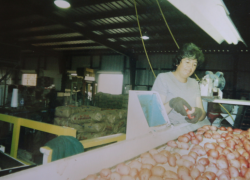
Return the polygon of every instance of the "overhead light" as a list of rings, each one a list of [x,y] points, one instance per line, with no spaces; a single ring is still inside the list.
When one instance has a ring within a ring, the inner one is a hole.
[[[65,9],[70,7],[71,6],[69,2],[62,0],[55,0],[54,3],[57,7],[61,8],[65,8]]]
[[[149,39],[149,37],[144,35],[144,36],[141,37],[142,39],[147,40]]]
[[[236,44],[240,41],[241,41],[246,45],[244,41],[241,37],[230,17],[230,14],[227,8],[222,0],[168,0],[169,2],[186,15],[193,21],[208,34],[218,43],[220,44],[224,41],[225,41],[229,44]]]
[[[141,37],[142,39],[147,40],[149,39],[149,36],[147,31],[145,31]]]

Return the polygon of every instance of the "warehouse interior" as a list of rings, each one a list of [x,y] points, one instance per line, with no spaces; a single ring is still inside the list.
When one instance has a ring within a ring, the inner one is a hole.
[[[74,127],[77,131],[77,140],[85,140],[120,133],[126,134],[127,117],[129,94],[129,90],[150,91],[156,76],[160,73],[173,71],[172,60],[180,47],[185,43],[193,43],[200,47],[205,57],[205,61],[195,72],[191,78],[202,79],[207,71],[222,72],[225,79],[225,86],[223,90],[223,99],[250,100],[250,69],[250,37],[249,33],[250,25],[250,5],[248,1],[242,0],[226,0],[222,1],[227,9],[228,14],[240,35],[240,39],[236,43],[223,40],[218,40],[211,36],[170,1],[164,0],[76,0],[69,0],[70,8],[58,8],[52,0],[37,1],[33,0],[14,1],[4,1],[0,13],[0,107],[1,114],[59,126]],[[39,149],[57,136],[56,135],[21,126],[18,147],[17,157],[33,165],[41,165],[43,156]],[[84,124],[76,124],[68,118],[72,116],[66,112],[68,107],[93,107],[96,114],[83,114],[91,119],[101,111],[112,114],[110,110],[115,110],[121,117],[109,120],[110,124],[99,122],[98,130],[85,132],[82,128]],[[14,129],[10,122],[0,121],[0,145],[5,146],[6,153],[11,154],[12,141]],[[245,130],[250,127],[250,107],[241,105],[239,108],[234,125],[224,121],[224,125]],[[222,117],[223,110],[217,104],[209,103],[207,108],[207,114],[212,124],[216,117]],[[146,35],[150,38],[142,41],[141,37]],[[55,112],[59,106],[64,113]],[[12,102],[15,94],[18,98],[16,102]],[[85,148],[88,152],[100,145],[93,148]]]

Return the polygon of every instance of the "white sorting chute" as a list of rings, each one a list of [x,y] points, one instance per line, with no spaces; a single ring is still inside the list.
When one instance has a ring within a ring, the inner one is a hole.
[[[130,90],[129,93],[128,115],[127,120],[127,124],[126,139],[130,139],[135,138],[142,135],[148,134],[149,132],[156,133],[160,131],[166,130],[172,127],[165,109],[158,93],[159,92],[151,91],[134,91]]]

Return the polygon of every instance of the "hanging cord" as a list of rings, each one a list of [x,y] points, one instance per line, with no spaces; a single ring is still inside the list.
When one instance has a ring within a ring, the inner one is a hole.
[[[180,49],[177,42],[176,41],[170,29],[170,27],[169,27],[167,22],[163,13],[160,5],[158,1],[159,0],[156,0],[157,3],[160,11],[164,20],[167,27],[176,45],[178,49]]]
[[[158,0],[156,0],[157,3],[162,16],[169,31],[178,49],[180,49],[176,40],[175,39],[174,35],[173,35],[169,26],[162,11],[161,7]],[[195,73],[194,75],[196,76],[196,80],[198,80],[199,79],[197,75]]]
[[[233,121],[234,123],[234,120],[232,116],[223,105],[220,104],[222,103],[217,103],[226,111]],[[195,75],[198,80],[199,82],[200,80],[196,74]]]
[[[134,2],[136,14],[138,25],[139,30],[140,34],[140,35],[144,49],[148,62],[152,72],[155,78],[156,78],[156,76],[154,72],[151,64],[148,56],[147,51],[145,46],[144,41],[142,37],[142,35],[140,25],[138,16],[136,4],[136,1],[134,0]]]

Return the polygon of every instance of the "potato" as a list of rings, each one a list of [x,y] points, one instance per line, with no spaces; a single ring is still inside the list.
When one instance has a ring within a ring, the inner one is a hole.
[[[135,177],[138,176],[138,170],[135,168],[131,168],[130,173],[129,171],[129,176]]]
[[[231,166],[228,168],[229,172],[231,178],[236,177],[240,176],[239,175],[239,173],[238,169],[232,166]]]
[[[239,175],[243,177],[245,177],[246,173],[248,170],[249,169],[245,167],[241,167],[240,170],[240,171]]]
[[[121,180],[135,180],[135,177],[129,176],[130,175],[125,175],[121,177]]]
[[[177,160],[181,158],[181,155],[179,153],[175,152],[176,153],[171,154],[175,156]]]
[[[231,179],[229,175],[230,174],[225,173],[221,174],[219,177],[218,175],[218,180],[230,180]]]
[[[245,174],[245,178],[248,179],[250,179],[250,169],[248,168]]]
[[[104,170],[103,168],[100,172],[100,176],[106,178],[106,179],[110,179],[111,171],[110,169],[106,168]]]
[[[219,156],[219,152],[215,149],[209,149],[207,152],[208,157],[211,157],[215,159],[218,159]]]
[[[154,156],[153,154],[153,158],[157,163],[161,164],[164,164],[168,162],[168,158],[162,154],[155,154]]]
[[[196,180],[210,180],[205,176],[200,176],[195,179]]]
[[[223,150],[223,148],[219,146],[217,146],[215,150],[218,151],[219,155],[222,154]]]
[[[210,166],[206,168],[205,172],[214,172],[212,173],[217,174],[218,170],[218,168],[216,167],[212,167]]]
[[[236,159],[233,159],[229,160],[229,165],[234,167],[238,169],[240,168],[240,161]]]
[[[145,157],[141,158],[141,160],[142,164],[152,164],[154,166],[157,164],[155,160],[153,158],[149,157]]]
[[[212,137],[212,133],[210,132],[205,132],[204,135],[204,137],[210,139]]]
[[[152,175],[149,179],[150,180],[163,180],[163,178],[161,177]]]
[[[139,156],[142,158],[147,157],[151,157],[152,159],[152,155],[150,153],[146,152],[147,153],[143,153]]]
[[[205,170],[205,166],[201,164],[197,164],[193,167],[197,168],[202,174]]]
[[[195,168],[192,168],[190,172],[190,176],[194,179],[200,176],[201,174],[201,173],[199,169],[194,167]]]
[[[167,145],[171,147],[175,147],[174,148],[178,147],[178,145],[175,141],[171,140],[167,142]]]
[[[189,145],[188,143],[184,142],[179,142],[178,144],[178,148],[183,149],[184,149],[188,150],[190,146]]]
[[[212,143],[208,142],[204,144],[204,148],[206,152],[211,149],[215,149],[215,145]]]
[[[248,168],[249,166],[249,164],[247,160],[243,159],[239,159],[240,165],[240,167],[243,167]]]
[[[136,168],[139,172],[141,169],[142,163],[137,160],[134,160],[130,162],[129,165],[130,168]]]
[[[96,180],[97,178],[98,177],[94,174],[92,174],[88,175],[85,179],[86,180]]]
[[[183,166],[188,167],[186,168],[191,169],[194,165],[194,163],[188,160],[185,160],[184,158],[183,165]]]
[[[179,136],[178,139],[179,142],[183,142],[188,143],[189,142],[189,138],[185,136],[181,135],[183,136]]]
[[[182,159],[185,159],[191,161],[194,165],[196,162],[196,161],[192,156],[186,155],[181,156]]]
[[[123,163],[122,163],[116,166],[116,172],[117,172],[122,175],[128,175],[130,171],[130,167],[128,166]]]
[[[192,138],[191,143],[194,144],[199,144],[200,142],[198,139],[194,138]]]
[[[163,175],[163,179],[171,178],[174,179],[178,179],[178,177],[177,173],[174,172],[170,170],[166,170]]]
[[[221,137],[222,136],[218,133],[214,133],[212,136],[213,139],[220,139]]]
[[[149,152],[152,156],[159,153],[158,152],[156,149],[152,149],[150,150],[149,151]]]
[[[229,176],[229,170],[227,169],[219,169],[217,173],[216,174],[218,178],[221,174],[228,174]]]
[[[139,174],[139,176],[140,180],[149,180],[149,178],[152,174],[151,170],[144,168],[142,168]]]
[[[201,134],[197,134],[195,135],[196,139],[198,139],[201,143],[203,140],[203,136]]]
[[[226,159],[224,159],[220,158],[222,159],[217,159],[217,162],[216,163],[218,168],[221,169],[228,168],[228,163]]]
[[[192,149],[190,150],[193,152],[197,153],[199,157],[200,156],[206,155],[206,152],[202,146],[198,145],[194,145]]]
[[[201,164],[205,166],[207,166],[209,163],[209,159],[204,157],[202,158],[200,158],[197,163],[197,164]]]
[[[182,135],[188,137],[189,141],[190,141],[192,137],[189,133],[185,133],[187,134]]]
[[[231,160],[236,158],[234,153],[229,153],[226,155],[227,159],[227,160]]]
[[[165,168],[161,166],[155,166],[153,167],[152,167],[151,171],[153,176],[157,176],[162,177],[165,171]]]
[[[216,174],[212,172],[208,171],[206,172],[204,172],[202,176],[204,176],[208,178],[210,180],[215,180],[216,176]]]
[[[168,162],[171,167],[175,167],[176,165],[176,157],[174,155],[170,155],[168,161]]]
[[[153,166],[152,164],[142,164],[141,169],[144,168],[151,170]]]
[[[238,177],[232,178],[230,179],[233,180],[245,180],[247,179],[239,176]]]
[[[182,179],[188,176],[190,176],[190,170],[188,168],[183,166],[179,166],[177,170],[178,177]]]
[[[243,158],[244,156],[246,160],[250,158],[249,153],[247,152],[243,152],[242,154]]]
[[[190,131],[188,134],[192,137],[196,136],[195,135],[193,131]]]
[[[198,154],[192,151],[190,151],[188,155],[191,156],[196,160],[198,156]]]
[[[170,152],[166,150],[163,150],[158,153],[161,154],[162,154],[168,158],[171,154]],[[177,144],[176,148],[178,146]]]
[[[111,172],[110,179],[111,180],[121,180],[121,175],[119,173],[115,172],[113,172],[112,174]]]

